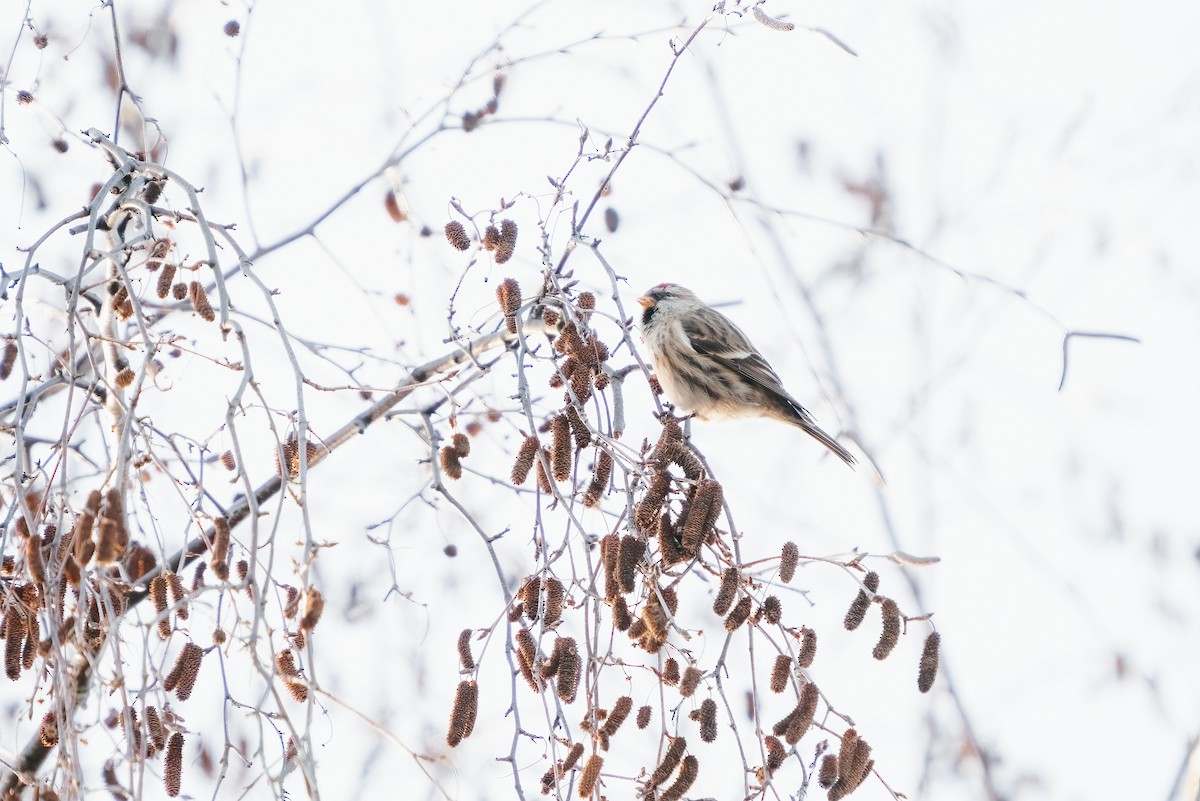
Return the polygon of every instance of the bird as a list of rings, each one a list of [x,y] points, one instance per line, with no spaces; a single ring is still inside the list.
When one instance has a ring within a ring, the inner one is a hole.
[[[728,418],[765,417],[798,426],[853,468],[856,461],[853,455],[817,425],[811,414],[785,390],[776,372],[740,329],[725,315],[701,301],[694,292],[678,284],[663,283],[650,288],[638,301],[642,308],[642,338],[651,355],[657,377],[665,395],[678,407],[703,420]]]

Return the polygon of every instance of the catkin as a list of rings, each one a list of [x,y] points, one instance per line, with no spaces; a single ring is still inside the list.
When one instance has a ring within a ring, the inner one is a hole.
[[[634,592],[638,565],[640,564],[647,547],[646,542],[636,535],[628,534],[622,537],[618,550],[617,565],[617,575],[618,585],[621,593],[629,593]]]
[[[728,612],[732,605],[738,587],[740,583],[740,571],[735,567],[727,567],[723,573],[720,587],[713,603],[713,613],[723,617]]]
[[[324,597],[316,588],[310,587],[305,590],[305,602],[304,613],[300,621],[299,627],[301,631],[309,631],[315,628],[323,612],[324,606]]]
[[[198,676],[203,656],[203,651],[197,644],[189,642],[182,649],[171,671],[164,680],[163,687],[166,692],[174,691],[179,700],[186,700],[191,694]]]
[[[543,613],[543,625],[548,628],[553,626],[560,620],[565,596],[565,587],[559,579],[552,577],[545,580],[545,605]]]
[[[609,713],[601,730],[601,734],[605,737],[609,737],[613,736],[626,719],[632,709],[632,698],[629,696],[621,696],[614,704],[612,709]]]
[[[560,775],[565,773],[573,768],[577,764],[583,753],[584,749],[583,743],[575,743],[568,752],[567,756],[563,761],[560,770]]]
[[[183,620],[187,619],[189,615],[185,592],[183,586],[182,581],[177,573],[170,571],[166,571],[163,575],[172,602],[175,606],[175,613],[177,618]]]
[[[515,222],[509,219],[501,220],[499,239],[495,252],[495,263],[503,264],[510,260],[515,251],[518,230]]]
[[[206,292],[202,283],[197,281],[192,281],[189,285],[189,296],[193,307],[197,314],[207,322],[211,322],[215,320],[215,313],[210,303]]]
[[[823,788],[827,789],[831,787],[836,780],[838,771],[838,757],[834,754],[826,754],[822,759],[819,770],[818,779],[818,784]]]
[[[156,290],[157,294],[160,299],[165,299],[171,291],[172,284],[178,266],[170,262],[164,263],[157,280]]]
[[[708,743],[714,742],[718,735],[717,708],[716,702],[710,698],[704,700],[699,707],[700,736],[702,741]]]
[[[778,770],[783,764],[786,758],[786,750],[780,740],[776,736],[768,735],[764,740],[767,754],[766,767],[768,772],[772,773]]]
[[[764,12],[759,5],[754,5],[751,10],[752,14],[757,22],[770,29],[783,32],[793,31],[795,27],[794,23],[784,21],[771,17]]]
[[[672,738],[669,746],[660,763],[656,768],[648,781],[649,788],[656,787],[664,782],[674,772],[680,761],[686,748],[686,741],[684,737],[680,736]]]
[[[802,639],[798,659],[799,667],[806,668],[810,668],[815,658],[817,643],[817,636],[815,630],[806,626],[801,629]]]
[[[467,250],[470,246],[470,238],[466,232],[462,223],[458,221],[451,221],[446,224],[444,229],[445,235],[449,243],[455,248],[461,251]]]
[[[553,474],[555,480],[561,482],[569,479],[572,465],[572,443],[569,424],[566,415],[560,414],[552,419],[551,424],[552,443],[551,448],[551,466]]]
[[[703,675],[702,671],[694,665],[689,665],[684,672],[679,687],[681,696],[686,697],[690,697],[696,690]]]
[[[599,777],[604,760],[604,758],[597,754],[591,754],[588,759],[582,772],[578,789],[579,798],[589,798],[592,794]]]
[[[864,619],[870,604],[870,598],[865,591],[860,589],[845,616],[843,623],[845,630],[855,630],[860,626]]]
[[[751,600],[749,596],[743,596],[726,618],[724,622],[725,627],[728,632],[733,632],[749,619],[751,608]]]
[[[539,449],[540,443],[536,436],[529,435],[525,438],[517,455],[511,474],[511,480],[513,484],[520,485],[524,483],[534,463]]]
[[[658,797],[658,801],[679,801],[695,781],[698,776],[698,759],[693,755],[689,755],[683,759],[679,774],[674,782]]]
[[[457,643],[457,647],[460,664],[463,671],[471,671],[475,669],[475,664],[470,646],[470,641],[472,634],[472,629],[464,629],[459,635]]]
[[[878,660],[886,659],[896,645],[901,633],[901,615],[898,606],[892,598],[884,598],[881,605],[881,612],[883,625],[880,637],[873,651],[874,658]]]
[[[607,450],[599,449],[592,479],[585,491],[583,498],[584,505],[590,508],[598,506],[601,497],[607,489],[611,476],[613,461],[611,454]]]
[[[163,767],[164,783],[168,797],[177,797],[181,790],[181,779],[183,760],[183,734],[176,732],[171,735],[168,745]]]
[[[556,649],[561,648],[556,683],[556,691],[559,698],[565,703],[571,703],[575,700],[581,676],[580,663],[576,642],[573,638],[568,637],[559,639],[556,643]]]
[[[763,618],[770,624],[775,625],[781,622],[782,616],[782,606],[780,601],[777,597],[772,595],[767,597],[764,601],[761,609]]]
[[[476,718],[478,707],[478,684],[473,681],[461,681],[457,688],[455,699],[452,707],[447,739],[448,746],[455,747],[464,739],[472,733]]]
[[[161,574],[152,579],[150,583],[150,593],[155,610],[158,617],[158,631],[161,638],[165,640],[171,636],[171,627],[169,617],[166,613],[168,605],[167,594],[167,583]]]
[[[228,554],[231,534],[227,519],[223,516],[213,519],[213,539],[210,558],[211,567],[218,578],[222,581],[228,580],[229,575]]]
[[[635,722],[638,729],[643,730],[648,726],[651,720],[652,712],[652,708],[648,705],[644,705],[638,709]]]
[[[800,698],[794,713],[785,732],[785,738],[788,745],[795,745],[803,736],[813,721],[818,703],[819,695],[816,685],[810,682],[805,684],[800,693]]]
[[[797,544],[790,541],[785,543],[782,549],[779,573],[780,580],[784,583],[790,583],[793,577],[799,561],[799,552]]]
[[[773,693],[782,693],[787,686],[787,682],[791,675],[791,669],[792,661],[790,656],[786,654],[778,654],[775,660],[771,674],[770,683],[770,688]]]
[[[451,445],[446,445],[440,450],[439,457],[440,465],[444,474],[449,478],[456,481],[462,477],[463,469],[458,450]]]
[[[925,640],[919,666],[918,687],[921,693],[929,692],[934,683],[939,665],[940,633],[932,632]]]

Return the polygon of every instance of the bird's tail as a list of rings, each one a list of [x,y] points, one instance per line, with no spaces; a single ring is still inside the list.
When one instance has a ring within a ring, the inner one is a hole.
[[[850,452],[813,422],[805,417],[795,416],[788,421],[801,428],[807,433],[822,444],[849,466],[853,468],[856,463],[856,459]]]

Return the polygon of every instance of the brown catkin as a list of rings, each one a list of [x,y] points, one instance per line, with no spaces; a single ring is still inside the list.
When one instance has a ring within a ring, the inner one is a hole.
[[[503,264],[510,260],[515,251],[518,229],[516,223],[508,218],[501,221],[499,239],[496,249],[494,259],[497,264]]]
[[[158,711],[155,706],[147,706],[145,710],[145,715],[148,733],[152,744],[155,750],[161,750],[166,745],[166,732],[161,721]]]
[[[26,635],[22,652],[21,664],[24,670],[29,670],[33,665],[39,649],[40,633],[40,625],[39,620],[36,614],[30,614],[27,624],[28,630]]]
[[[165,640],[169,638],[171,633],[170,617],[166,614],[168,605],[167,592],[167,582],[161,574],[152,579],[150,583],[150,593],[156,613],[159,618],[157,626],[160,637]]]
[[[632,698],[629,696],[621,696],[614,704],[605,721],[604,725],[601,730],[601,734],[607,737],[613,736],[627,718],[632,709]]]
[[[725,616],[732,605],[741,578],[740,571],[735,567],[727,567],[722,575],[721,584],[713,603],[713,612],[719,616]]]
[[[559,659],[559,667],[557,672],[556,689],[558,697],[565,703],[571,703],[575,700],[581,676],[580,663],[576,642],[573,638],[559,638],[555,646],[556,650],[561,648]]]
[[[52,710],[46,713],[41,723],[39,730],[39,739],[43,747],[48,748],[52,748],[58,745],[59,739],[59,730],[56,712]]]
[[[834,754],[826,754],[822,759],[819,770],[818,777],[818,784],[823,788],[827,789],[831,787],[836,780],[838,771],[838,757]]]
[[[454,702],[452,708],[447,738],[448,745],[455,747],[472,733],[476,718],[478,707],[478,684],[474,681],[462,681],[458,685]]]
[[[561,775],[572,769],[577,764],[583,753],[584,749],[583,743],[574,743],[563,761],[559,771]]]
[[[782,606],[780,601],[777,597],[772,595],[765,599],[761,608],[762,617],[770,624],[774,625],[779,624],[782,618]]]
[[[807,668],[811,667],[815,657],[817,645],[817,636],[815,630],[806,626],[801,628],[801,644],[798,659],[798,664],[803,668]]]
[[[617,564],[617,576],[619,589],[623,593],[632,593],[635,588],[637,569],[647,548],[647,543],[636,535],[628,534],[622,537],[618,550]]]
[[[648,782],[650,788],[656,787],[664,782],[674,772],[680,761],[686,748],[686,739],[681,736],[673,738],[661,761],[652,774]]]
[[[4,619],[5,641],[5,668],[7,677],[14,681],[19,678],[22,667],[22,644],[25,633],[25,622],[14,607],[9,607]]]
[[[898,606],[892,598],[884,598],[881,604],[881,613],[883,625],[880,637],[873,651],[873,655],[876,660],[882,660],[887,658],[895,647],[901,634],[901,615]]]
[[[588,759],[582,772],[578,789],[579,798],[589,798],[592,794],[598,781],[603,764],[604,758],[597,754],[591,754]]]
[[[679,684],[679,688],[681,696],[686,697],[690,697],[696,690],[703,675],[702,671],[694,665],[689,665],[685,670]]]
[[[613,624],[616,629],[623,632],[629,630],[633,622],[626,600],[623,596],[618,596],[612,603],[612,610]]]
[[[231,532],[227,519],[223,516],[213,519],[213,538],[210,559],[210,563],[215,575],[222,581],[228,580],[229,574],[228,556]]]
[[[819,693],[815,684],[811,682],[805,684],[801,691],[799,700],[793,716],[785,732],[785,738],[788,745],[794,745],[801,739],[808,729],[814,718],[819,698]]]
[[[439,460],[443,473],[452,480],[457,480],[462,477],[463,469],[457,449],[450,445],[446,445],[440,451]]]
[[[766,764],[767,771],[770,773],[777,771],[782,766],[787,754],[785,747],[777,737],[769,734],[764,740],[767,755]]]
[[[635,722],[638,729],[643,730],[649,725],[652,715],[652,708],[648,705],[644,705],[638,709]]]
[[[607,450],[599,449],[591,481],[585,491],[583,502],[586,507],[592,508],[597,506],[601,498],[607,489],[610,481],[613,464],[612,456]]]
[[[785,543],[782,549],[779,573],[780,580],[784,583],[790,583],[798,566],[799,554],[798,546],[793,542],[790,541]]]
[[[786,687],[788,680],[791,676],[791,669],[792,661],[790,656],[786,654],[778,654],[775,660],[771,674],[770,683],[770,688],[773,693],[782,693]]]
[[[188,607],[185,599],[186,595],[182,582],[178,574],[174,572],[168,571],[163,574],[171,601],[175,606],[175,613],[178,619],[184,620],[188,618]]]
[[[471,445],[470,440],[468,436],[460,432],[456,432],[451,439],[451,445],[460,458],[465,458],[470,455]]]
[[[539,449],[540,443],[536,436],[529,435],[525,438],[517,455],[511,474],[511,480],[513,484],[520,485],[524,483],[534,463]]]
[[[295,663],[295,656],[293,651],[289,648],[278,652],[275,660],[277,669],[280,674],[286,677],[294,677],[300,675],[299,671]]]
[[[551,465],[555,480],[561,482],[569,479],[572,465],[572,443],[569,424],[566,415],[560,414],[552,419],[551,424],[552,445],[551,450]]]
[[[854,630],[858,628],[865,618],[866,613],[870,605],[870,598],[865,591],[860,589],[845,616],[843,623],[846,630]]]
[[[828,798],[834,801],[843,798],[859,786],[865,778],[873,763],[869,760],[870,748],[869,744],[858,736],[854,729],[847,729],[843,736],[838,758],[838,777],[829,791]]]
[[[459,635],[457,643],[457,647],[459,659],[462,670],[467,671],[471,671],[475,669],[475,664],[470,646],[470,641],[472,634],[472,629],[464,629]]]
[[[711,521],[715,520],[714,506],[719,509],[722,493],[721,485],[714,480],[704,479],[697,484],[684,521],[682,536],[683,547],[688,553],[695,554],[709,530]]]
[[[665,661],[661,677],[663,682],[669,685],[676,685],[680,680],[680,671],[678,662],[674,657],[670,657]]]
[[[449,243],[455,248],[461,251],[467,250],[470,246],[470,239],[462,223],[458,221],[451,221],[446,224],[444,229],[445,235]]]
[[[529,576],[522,585],[519,592],[524,616],[531,620],[537,620],[539,613],[539,608],[541,588],[541,579],[537,576]]]
[[[878,573],[871,571],[866,574],[863,580],[864,585],[869,592],[874,593],[878,591],[880,579]]]
[[[698,758],[693,755],[689,755],[683,759],[679,774],[674,782],[658,797],[658,801],[679,801],[695,781],[698,776]]]
[[[10,339],[6,342],[3,355],[0,359],[0,380],[5,380],[11,375],[18,353],[18,347],[15,341]]]
[[[517,280],[511,277],[505,279],[497,286],[496,293],[502,314],[507,317],[511,317],[517,314],[520,308],[522,301],[521,289]]]
[[[933,686],[939,665],[940,633],[934,631],[926,637],[919,665],[918,686],[920,692],[927,693]]]
[[[305,601],[304,612],[299,625],[300,631],[309,631],[315,628],[323,612],[324,606],[324,597],[316,588],[310,587],[305,592]]]
[[[167,748],[164,764],[163,773],[166,792],[169,797],[177,797],[181,790],[181,781],[183,761],[183,734],[176,732],[171,735]]]
[[[167,692],[174,690],[179,700],[187,700],[191,693],[198,676],[203,656],[203,651],[197,644],[189,642],[182,649],[171,671],[164,680],[163,687]]]
[[[663,503],[670,489],[670,474],[664,469],[659,469],[650,478],[646,492],[635,511],[635,522],[640,530],[651,530],[658,521],[658,517]]]
[[[175,284],[170,288],[173,299],[181,301],[188,297],[189,289],[187,284],[181,282]]]
[[[215,320],[215,313],[210,303],[206,292],[202,283],[197,281],[192,281],[189,285],[189,296],[193,307],[197,314],[207,322],[211,322]]]
[[[220,455],[219,460],[223,467],[228,471],[234,471],[237,466],[236,458],[231,450],[226,450]]]
[[[702,741],[708,743],[714,742],[718,735],[717,707],[716,702],[710,698],[705,700],[700,704],[698,717],[700,725],[700,736]]]
[[[27,536],[24,544],[26,568],[30,576],[36,585],[44,590],[45,586],[45,565],[42,550],[42,544],[39,538],[32,536]]]
[[[728,632],[733,632],[749,619],[751,608],[751,599],[747,596],[743,596],[726,618],[724,622],[725,627]]]
[[[177,265],[168,262],[163,264],[162,269],[157,279],[157,284],[156,288],[157,294],[160,299],[165,299],[171,291],[172,284],[177,270]]]
[[[545,580],[545,604],[543,612],[543,625],[548,628],[553,626],[560,620],[565,596],[565,587],[559,579],[552,577]]]
[[[526,681],[535,692],[540,692],[542,687],[534,670],[537,653],[537,646],[528,630],[523,627],[517,630],[515,637],[517,658],[519,670]],[[557,652],[553,659],[558,660]]]
[[[499,229],[494,225],[488,225],[485,229],[482,241],[484,249],[488,251],[495,251],[499,243]]]
[[[602,561],[605,573],[605,597],[607,601],[612,602],[621,595],[618,577],[619,551],[620,537],[616,533],[604,535],[600,543]]]

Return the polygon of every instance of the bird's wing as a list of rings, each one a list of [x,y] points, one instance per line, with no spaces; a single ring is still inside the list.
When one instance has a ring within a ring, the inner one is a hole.
[[[784,389],[779,377],[767,361],[754,347],[742,331],[725,318],[710,320],[707,315],[692,315],[681,321],[684,332],[694,350],[735,371],[751,382],[793,406],[802,418],[808,418],[808,413]]]

